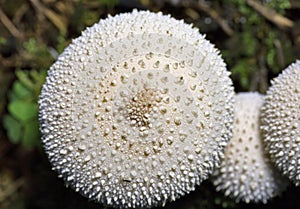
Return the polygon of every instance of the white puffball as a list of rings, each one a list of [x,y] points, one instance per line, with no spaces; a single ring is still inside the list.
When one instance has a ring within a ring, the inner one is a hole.
[[[299,187],[300,183],[300,59],[287,68],[276,78],[272,81],[272,85],[267,92],[265,102],[262,111],[262,130],[267,150],[278,169]]]
[[[39,117],[44,147],[53,166],[67,184],[85,196],[108,206],[123,208],[151,207],[164,205],[168,201],[172,201],[191,191],[211,174],[223,153],[223,149],[231,135],[233,118],[233,88],[225,64],[218,51],[195,29],[185,23],[159,13],[135,11],[110,17],[87,29],[67,47],[50,69],[39,100]]]
[[[261,202],[265,203],[273,197],[278,195],[286,188],[287,182],[273,166],[270,161],[269,156],[265,153],[262,139],[259,127],[260,127],[260,109],[264,101],[263,96],[257,93],[240,93],[235,96],[235,115],[233,131],[233,137],[229,142],[225,150],[225,156],[221,163],[220,167],[216,169],[213,175],[213,182],[218,191],[223,191],[226,196],[230,196],[238,202],[242,201],[247,203],[252,202]]]

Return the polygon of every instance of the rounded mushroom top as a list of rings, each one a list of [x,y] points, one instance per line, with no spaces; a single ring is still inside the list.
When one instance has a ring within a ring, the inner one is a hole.
[[[246,93],[240,93],[235,96],[235,115],[233,131],[233,137],[229,142],[225,150],[224,157],[221,161],[221,165],[214,171],[213,178],[213,182],[217,190],[221,190],[224,191],[226,196],[230,196],[238,202],[242,201],[247,203],[252,202],[261,202],[266,203],[271,198],[281,193],[287,187],[287,182],[273,166],[268,155],[264,151],[264,146],[260,131],[260,110],[264,101],[263,96],[255,92],[256,93],[250,92]]]
[[[54,168],[64,179],[66,183],[85,196],[107,205],[124,208],[147,207],[163,205],[168,201],[173,200],[194,189],[197,184],[206,179],[218,163],[224,147],[231,135],[233,116],[233,89],[224,62],[215,48],[195,29],[185,23],[159,13],[133,11],[105,19],[85,30],[79,38],[75,39],[51,67],[40,97],[39,105],[40,109],[39,116],[44,147]]]
[[[266,144],[266,148],[277,167],[291,180],[297,185],[300,185],[300,59],[287,68],[276,78],[271,82],[271,86],[267,92],[265,104],[262,109],[262,130]]]

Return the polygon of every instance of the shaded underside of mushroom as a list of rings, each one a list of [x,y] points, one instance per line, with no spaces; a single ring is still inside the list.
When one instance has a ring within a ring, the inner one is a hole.
[[[261,127],[265,142],[266,148],[275,164],[284,175],[285,175],[297,185],[300,186],[300,61],[296,61],[296,62],[287,67],[280,75],[271,82],[271,86],[267,92],[265,104],[262,109],[262,127]]]
[[[240,93],[235,96],[235,115],[233,131],[233,137],[229,142],[225,150],[224,157],[221,162],[221,165],[214,171],[213,178],[213,182],[218,191],[223,191],[226,196],[230,196],[238,202],[242,201],[247,203],[252,202],[261,202],[265,203],[273,197],[280,194],[287,187],[287,181],[273,166],[268,156],[264,151],[263,141],[260,132],[260,109],[264,101],[264,97],[258,93],[249,92],[247,93]]]
[[[135,10],[131,13],[126,13],[105,19],[84,31],[81,36],[70,44],[51,67],[40,97],[39,105],[40,109],[39,116],[43,144],[54,170],[58,172],[67,184],[85,196],[106,205],[123,208],[150,207],[163,205],[191,191],[207,177],[218,163],[231,133],[233,118],[233,87],[224,63],[217,50],[195,29],[183,22],[162,14]]]

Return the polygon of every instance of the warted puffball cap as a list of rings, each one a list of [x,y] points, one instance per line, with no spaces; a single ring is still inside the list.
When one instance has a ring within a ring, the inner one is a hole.
[[[79,38],[75,39],[51,67],[39,101],[40,113],[39,117],[44,147],[53,166],[67,184],[87,197],[109,206],[127,208],[160,206],[191,191],[207,177],[218,163],[227,142],[230,137],[233,119],[233,87],[224,63],[216,49],[195,29],[183,22],[161,14],[134,10],[133,12],[110,17],[85,30]]]
[[[266,144],[266,148],[275,164],[283,173],[285,175],[297,185],[300,186],[300,59],[286,69],[276,78],[271,82],[271,86],[267,92],[265,103],[262,110],[262,130]]]
[[[268,156],[264,151],[264,147],[259,128],[260,124],[260,109],[264,101],[263,96],[257,93],[250,92],[248,93],[240,93],[235,96],[235,115],[233,131],[233,137],[229,142],[225,150],[224,159],[222,159],[221,164],[214,172],[213,177],[213,182],[217,190],[221,190],[224,191],[226,196],[230,196],[238,202],[242,201],[247,203],[252,202],[261,202],[266,203],[271,198],[281,193],[287,187],[287,180],[280,175],[279,171],[274,168]]]

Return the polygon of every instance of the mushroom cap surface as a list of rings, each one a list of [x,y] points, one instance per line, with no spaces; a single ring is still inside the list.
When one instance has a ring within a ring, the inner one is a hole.
[[[223,191],[227,197],[229,196],[238,202],[242,201],[247,203],[252,202],[256,203],[261,202],[265,203],[273,197],[281,193],[287,187],[287,180],[283,177],[281,175],[279,171],[273,167],[269,157],[264,151],[264,146],[260,131],[260,110],[265,98],[261,94],[254,92],[249,92],[247,93],[240,93],[235,96],[235,115],[233,131],[233,136],[225,149],[224,157],[221,161],[221,165],[213,172],[213,183],[218,191]]]
[[[219,51],[195,29],[183,22],[162,14],[135,10],[131,13],[126,13],[107,18],[87,29],[67,47],[50,69],[39,100],[39,118],[43,145],[54,170],[58,172],[67,184],[83,195],[105,205],[122,208],[147,208],[164,205],[168,201],[172,201],[191,191],[211,174],[218,163],[228,140],[231,136],[233,117],[233,87],[223,59],[219,56]]]
[[[266,148],[275,164],[284,175],[285,175],[298,186],[300,185],[300,62],[299,60],[289,66],[276,78],[272,80],[271,85],[266,94],[265,104],[262,109],[262,124],[261,128],[266,146]]]

